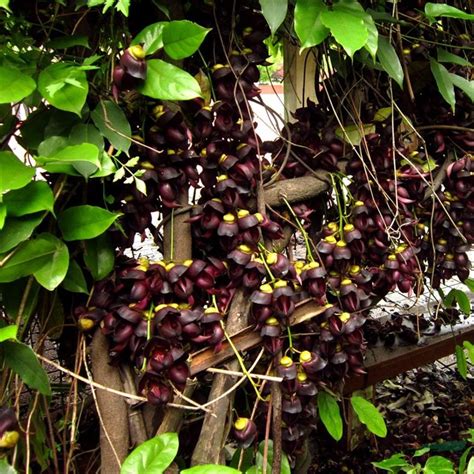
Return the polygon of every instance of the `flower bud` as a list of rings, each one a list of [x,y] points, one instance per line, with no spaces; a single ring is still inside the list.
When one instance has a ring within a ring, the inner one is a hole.
[[[248,448],[252,444],[256,437],[257,433],[257,429],[255,423],[251,420],[247,418],[238,418],[234,423],[233,429],[234,435],[241,448]]]

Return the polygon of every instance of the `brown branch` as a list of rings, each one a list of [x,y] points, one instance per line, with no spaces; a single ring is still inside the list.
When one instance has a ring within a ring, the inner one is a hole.
[[[147,433],[143,417],[143,414],[139,406],[141,403],[132,400],[131,399],[127,406],[131,445],[135,446],[139,445],[148,439]],[[130,394],[137,395],[135,380],[134,376],[129,365],[123,364],[122,363],[121,368],[124,390]]]
[[[423,201],[427,200],[431,196],[436,193],[436,192],[442,184],[446,176],[447,169],[452,162],[453,162],[453,158],[452,154],[449,154],[438,171],[434,179],[432,184],[426,190],[423,199]]]
[[[183,420],[183,411],[178,408],[168,408],[162,422],[160,424],[156,434],[157,435],[168,432],[177,432],[180,430]],[[190,398],[192,395],[197,385],[197,381],[194,379],[188,379],[185,387],[183,393],[184,397]],[[179,405],[181,404],[185,404],[183,399],[175,400],[175,403]]]
[[[224,443],[226,423],[228,412],[233,400],[234,392],[224,397],[221,397],[230,387],[234,382],[234,378],[225,374],[216,374],[214,378],[209,398],[209,400],[219,399],[209,407],[213,410],[209,413],[206,413],[199,438],[193,453],[191,463],[193,465],[213,463],[218,465],[221,461],[221,451]],[[226,329],[229,334],[235,334],[242,330],[247,324],[250,302],[248,298],[240,288],[234,295],[228,314]],[[237,360],[233,360],[229,365],[229,370],[237,370],[239,367]]]
[[[306,200],[314,197],[324,192],[329,189],[330,183],[328,178],[329,173],[325,171],[319,171],[321,172],[316,172],[317,176],[306,176],[280,181],[276,183],[271,187],[265,190],[264,195],[265,203],[271,206],[279,206],[283,205],[282,197],[285,197],[290,203],[294,203]]]
[[[117,395],[104,390],[99,390],[97,393],[97,401],[102,420],[100,431],[101,465],[101,472],[109,474],[120,473],[120,468],[118,461],[122,462],[128,454],[129,440],[128,417],[126,404],[124,399]],[[110,365],[108,351],[109,351],[108,342],[106,338],[99,329],[95,332],[91,346],[92,371],[94,376],[94,380],[101,384],[105,385],[116,390],[123,391],[123,386],[118,370]]]
[[[186,222],[189,218],[190,212],[189,209],[187,212],[175,213],[172,216],[164,225],[164,259],[173,259],[177,261],[184,261],[192,258],[192,244],[191,227],[190,223]],[[182,423],[183,413],[181,409],[167,407],[158,429],[158,434],[170,431],[177,432]],[[179,196],[179,203],[188,208],[188,190],[186,187]],[[194,390],[196,384],[188,381],[184,393],[185,396],[190,397]],[[183,399],[177,401],[178,404],[183,404]]]
[[[282,450],[282,397],[280,384],[272,381],[271,392],[271,396],[273,408],[272,416],[273,428],[273,453],[272,474],[280,474],[281,470]]]

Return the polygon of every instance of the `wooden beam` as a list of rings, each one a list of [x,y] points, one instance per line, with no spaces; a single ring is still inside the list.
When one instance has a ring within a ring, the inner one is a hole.
[[[426,344],[414,346],[402,346],[392,349],[381,347],[368,351],[365,362],[366,374],[362,376],[356,376],[349,378],[344,387],[344,393],[348,394],[394,377],[406,371],[434,362],[439,359],[445,357],[454,353],[456,345],[461,345],[465,340],[474,343],[474,326],[464,328],[445,334],[429,337]]]
[[[217,353],[211,348],[200,351],[191,355],[190,377],[194,376],[210,367],[216,366],[230,359],[234,358],[235,354],[232,348],[226,341],[223,341],[221,350]],[[326,308],[318,305],[313,300],[307,300],[298,304],[290,319],[290,327],[311,319],[325,311]],[[263,339],[258,332],[256,332],[253,326],[250,326],[231,336],[232,342],[239,352],[251,349],[258,346]]]

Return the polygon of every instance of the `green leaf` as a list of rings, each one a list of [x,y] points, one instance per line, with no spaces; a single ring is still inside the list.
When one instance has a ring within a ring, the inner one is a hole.
[[[335,39],[344,49],[348,55],[352,58],[355,52],[365,46],[368,40],[369,36],[368,30],[363,20],[360,16],[356,15],[346,7],[346,3],[352,3],[341,1],[334,5],[332,10],[328,10],[321,13],[321,20],[324,26],[330,29],[332,35]]]
[[[132,451],[122,464],[120,474],[139,474],[160,473],[164,472],[174,459],[178,451],[179,446],[179,442],[177,433],[165,433],[144,442]]]
[[[453,289],[454,297],[460,309],[466,316],[470,316],[471,312],[471,305],[470,300],[468,296],[464,291],[456,289]]]
[[[36,88],[36,84],[33,79],[16,68],[0,66],[0,104],[7,103],[14,103],[22,100],[33,92]]]
[[[461,283],[464,283],[472,293],[473,291],[474,293],[474,279],[470,278],[468,278]]]
[[[43,219],[43,213],[39,213],[37,214],[31,215],[19,218],[11,217],[7,217],[5,224],[0,234],[0,253],[8,252],[10,250],[20,243],[28,239],[32,234],[35,228],[40,224]]]
[[[129,13],[130,1],[132,0],[117,0],[115,7],[116,10],[121,13],[125,16],[128,17]]]
[[[0,459],[0,474],[17,474],[18,471],[15,468],[8,464],[6,457]],[[5,0],[0,0],[0,8],[7,8],[2,5],[2,3],[5,3],[8,5],[8,0],[5,2]]]
[[[114,163],[109,155],[105,151],[99,155],[101,165],[99,170],[92,175],[91,174],[91,178],[96,178],[105,177],[113,174],[117,171]]]
[[[130,45],[136,45],[141,44],[146,54],[150,55],[154,53],[163,47],[163,28],[169,22],[158,22],[149,25],[142,30],[133,40]]]
[[[130,138],[132,133],[130,125],[124,113],[118,105],[110,101],[101,101],[94,111],[92,111],[91,116],[96,126],[100,131],[104,137],[106,137],[114,148],[127,153],[131,144]]]
[[[27,345],[20,342],[5,341],[1,345],[4,363],[8,367],[14,372],[19,375],[23,382],[31,388],[37,390],[44,395],[51,396],[51,390],[48,378],[44,369],[40,364],[33,350]]]
[[[454,54],[442,48],[438,47],[437,50],[437,58],[438,62],[451,63],[463,66],[471,66],[470,62],[464,58]]]
[[[2,306],[9,317],[15,319],[17,318],[21,307],[21,325],[27,325],[30,318],[33,314],[37,312],[37,304],[40,287],[34,279],[27,277],[18,279],[10,283],[6,283],[0,284],[0,292],[2,296]],[[25,291],[28,286],[30,289],[22,306],[22,301],[25,295]]]
[[[63,235],[64,240],[68,241],[81,240],[86,240],[94,238],[100,235],[110,227],[121,214],[111,212],[101,207],[87,205],[83,205],[69,208],[59,214],[58,219],[58,224]]]
[[[1,203],[0,204],[0,230],[2,230],[4,226],[6,217],[7,215],[7,209],[5,204]]]
[[[200,465],[181,471],[181,474],[241,474],[241,472],[233,468],[221,465],[208,464],[206,465]]]
[[[11,0],[0,0],[0,8],[2,8],[8,11],[11,11],[9,7],[9,1]],[[1,460],[2,462],[4,461],[2,460]],[[6,464],[6,459],[5,462]],[[16,472],[15,469],[14,471]]]
[[[389,458],[378,462],[371,462],[374,466],[380,469],[386,470],[390,472],[398,472],[401,468],[410,467],[410,465],[407,461],[405,455],[401,453],[396,453]]]
[[[162,38],[164,49],[167,55],[176,60],[185,58],[190,56],[196,52],[210,30],[188,20],[180,20],[178,21],[171,21],[164,25],[162,32]]]
[[[64,36],[55,38],[46,43],[46,48],[59,49],[66,49],[71,47],[80,46],[87,48],[90,48],[88,41],[88,37],[83,35],[72,35],[68,36]]]
[[[414,457],[418,457],[423,455],[429,452],[430,451],[430,447],[424,447],[415,451],[412,456]]]
[[[142,94],[156,99],[167,100],[187,100],[202,96],[200,87],[196,79],[182,69],[158,59],[148,61],[147,79],[138,89]]]
[[[330,435],[338,442],[342,437],[343,431],[343,424],[338,403],[335,397],[325,391],[321,391],[318,393],[317,400],[318,410],[320,418]]]
[[[36,160],[38,164],[51,173],[63,173],[75,176],[81,176],[87,178],[98,170],[101,165],[99,158],[99,151],[96,145],[88,143],[84,143],[80,145],[73,145],[65,147],[51,156],[38,156]]]
[[[12,153],[8,151],[0,151],[0,195],[8,191],[21,188],[30,182],[35,174],[35,169],[24,164]]]
[[[62,136],[58,136],[52,135],[54,136],[50,136],[41,142],[38,147],[38,155],[48,157],[52,156],[64,148],[69,145],[67,137]]]
[[[458,472],[459,474],[463,474],[466,472],[466,468],[467,460],[471,450],[472,450],[472,447],[468,447],[470,448],[465,449],[459,461],[459,465]]]
[[[56,251],[56,244],[48,237],[52,234],[40,234],[36,239],[27,241],[20,245],[11,258],[7,259],[3,266],[0,266],[0,282],[9,282],[34,273],[44,266],[49,264],[50,260]],[[1,255],[0,261],[6,256]]]
[[[427,461],[424,467],[424,474],[454,474],[454,466],[452,462],[446,458],[442,456],[431,456]]]
[[[33,274],[38,283],[48,290],[53,291],[64,279],[67,273],[69,264],[69,252],[67,246],[60,240],[51,234],[43,234],[43,239],[49,240],[55,247],[55,251],[50,258],[48,264],[43,266]]]
[[[288,0],[259,0],[263,16],[266,20],[270,28],[272,34],[274,34],[283,22],[286,16],[288,7]]]
[[[470,100],[474,102],[474,81],[472,80],[468,80],[458,75],[451,73],[450,72],[450,77],[453,84],[457,87],[461,89],[470,99]]]
[[[329,34],[329,29],[325,27],[321,21],[321,13],[328,10],[326,4],[321,0],[297,0],[294,15],[294,23],[295,31],[300,41],[302,49],[318,45],[324,41]]]
[[[338,0],[340,1],[333,5],[335,10],[344,12],[361,19],[366,27],[368,34],[367,42],[364,45],[374,59],[378,49],[378,31],[373,18],[369,13],[367,13],[360,3],[354,0]]]
[[[75,113],[80,116],[83,105],[84,107],[88,92],[88,85],[86,73],[78,67],[67,63],[59,62],[50,65],[40,73],[38,80],[38,88],[43,97],[52,105],[58,109]]]
[[[263,466],[265,445],[265,441],[261,441],[259,445],[258,451],[256,455],[256,467],[258,472],[263,472]],[[272,472],[273,456],[274,456],[273,445],[273,441],[268,439],[267,465],[267,472]],[[281,461],[280,474],[291,474],[291,470],[288,459],[285,453],[283,451]]]
[[[104,140],[100,132],[94,125],[90,124],[82,124],[82,123],[73,127],[70,132],[68,140],[68,145],[80,145],[86,143],[92,144],[96,146],[101,154],[104,149]]]
[[[467,474],[474,474],[474,455],[469,461],[467,468]]]
[[[53,212],[54,204],[54,195],[49,185],[43,181],[34,181],[19,190],[11,191],[4,195],[4,203],[6,206],[9,216],[19,217],[41,211],[48,211]]]
[[[474,345],[472,344],[468,341],[464,341],[463,343],[463,347],[468,351],[469,358],[471,362],[471,364],[474,364]]]
[[[383,107],[385,108],[378,109],[375,114],[373,120],[373,121],[378,122],[382,122],[384,121],[392,115],[392,107]]]
[[[68,271],[65,278],[62,283],[62,286],[67,290],[71,292],[89,294],[86,281],[82,270],[78,263],[74,260],[70,260],[69,265]]]
[[[380,437],[386,437],[387,433],[387,428],[383,417],[378,410],[373,404],[362,397],[358,396],[351,396],[351,404],[361,423],[365,424],[370,432]]]
[[[451,107],[454,112],[455,106],[455,98],[454,85],[447,69],[442,65],[432,58],[430,58],[430,64],[431,70],[437,84],[438,89],[440,93],[445,100]]]
[[[466,356],[464,350],[464,348],[458,345],[456,345],[455,349],[456,363],[458,371],[462,378],[465,380],[467,379],[467,374],[468,372]]]
[[[85,243],[84,261],[87,267],[96,281],[104,278],[113,270],[115,261],[115,254],[112,245],[108,237],[105,233],[94,239],[88,240]]]
[[[395,80],[400,87],[403,88],[404,72],[398,56],[394,48],[386,37],[380,36],[379,39],[379,43],[377,53],[377,57],[380,63],[383,68],[393,80]]]
[[[458,9],[445,3],[438,4],[428,2],[425,6],[425,13],[428,18],[443,17],[455,18],[459,19],[468,20],[474,20],[474,15],[464,11]]]
[[[10,339],[16,339],[17,335],[18,328],[17,325],[10,325],[0,328],[0,343]]]
[[[342,127],[337,127],[335,131],[336,136],[353,146],[359,146],[361,142],[363,137],[367,135],[375,132],[375,124],[365,124],[361,125],[357,124],[352,124]]]

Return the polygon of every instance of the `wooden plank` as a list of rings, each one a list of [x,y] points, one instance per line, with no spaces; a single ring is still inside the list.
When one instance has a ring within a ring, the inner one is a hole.
[[[439,359],[455,353],[455,345],[462,345],[463,341],[468,341],[474,344],[474,326],[456,330],[452,333],[429,337],[426,344],[415,346],[401,346],[394,349],[388,349],[385,347],[381,347],[368,351],[365,362],[367,374],[360,376],[356,376],[349,378],[344,387],[344,393],[349,394],[357,390],[363,389],[377,383],[396,376],[408,370],[413,369],[434,362]]]
[[[217,354],[213,349],[206,349],[191,355],[191,359],[190,376],[193,376],[201,372],[210,367],[216,366],[234,357],[234,350],[227,341],[224,341],[221,349]],[[290,321],[291,326],[298,324],[311,319],[325,311],[324,307],[317,305],[313,300],[308,300],[298,303],[292,315]],[[231,336],[232,341],[237,350],[241,352],[252,348],[258,346],[262,340],[260,334],[254,330],[253,326],[251,326]]]

